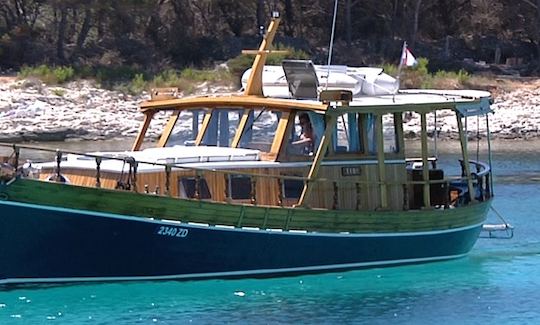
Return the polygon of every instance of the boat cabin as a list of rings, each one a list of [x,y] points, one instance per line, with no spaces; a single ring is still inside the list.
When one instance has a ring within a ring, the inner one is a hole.
[[[346,91],[331,91],[321,93],[322,100],[304,99],[261,98],[256,96],[222,95],[188,98],[163,98],[150,100],[140,105],[145,118],[132,150],[121,153],[100,152],[93,155],[111,158],[99,160],[99,186],[104,187],[167,195],[180,198],[268,206],[300,206],[319,209],[364,210],[370,211],[384,209],[397,211],[430,207],[449,207],[459,196],[462,202],[478,199],[467,197],[470,185],[475,188],[479,179],[448,181],[442,169],[438,169],[433,157],[428,157],[426,116],[442,108],[456,114],[458,123],[462,118],[457,96],[447,95],[411,93],[354,99]],[[50,178],[60,171],[63,178],[75,184],[90,186],[96,186],[96,158],[69,154],[61,159],[61,164],[42,165],[42,177]],[[413,108],[422,118],[422,157],[414,159],[406,158],[403,124],[403,114]],[[170,115],[155,148],[142,149],[143,138],[157,113]],[[466,106],[482,100],[462,99]],[[466,170],[470,162],[462,164],[464,176],[471,173]],[[486,176],[483,187],[490,182]],[[478,166],[482,170],[488,170],[487,166]]]

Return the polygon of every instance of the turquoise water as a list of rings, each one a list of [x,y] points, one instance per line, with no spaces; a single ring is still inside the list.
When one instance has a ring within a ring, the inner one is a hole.
[[[527,151],[503,150],[493,156],[496,175],[494,207],[516,227],[513,239],[480,239],[468,257],[453,261],[419,265],[263,280],[216,280],[208,281],[115,283],[4,289],[0,293],[0,324],[217,324],[226,323],[249,324],[269,323],[426,324],[538,324],[540,320],[540,158],[534,150]],[[497,221],[494,214],[489,217],[493,223]]]

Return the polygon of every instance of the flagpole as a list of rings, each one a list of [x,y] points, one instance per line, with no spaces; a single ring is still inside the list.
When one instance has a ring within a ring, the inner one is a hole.
[[[395,93],[397,93],[399,91],[400,87],[400,77],[404,61],[406,61],[406,53],[407,45],[406,41],[404,41],[400,58],[400,61],[398,66],[397,77],[396,75],[397,83],[397,88],[395,89]]]

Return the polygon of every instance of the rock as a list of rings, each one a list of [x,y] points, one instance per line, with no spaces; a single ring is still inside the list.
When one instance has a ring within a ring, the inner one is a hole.
[[[120,137],[134,137],[144,116],[138,112],[138,104],[149,97],[147,93],[135,96],[98,88],[90,82],[85,80],[71,83],[63,87],[49,87],[41,84],[40,80],[12,80],[0,84],[0,141],[6,142],[27,141],[59,141],[67,139],[106,139]],[[540,82],[511,91],[499,91],[492,108],[494,112],[489,118],[490,127],[494,136],[508,138],[539,137],[540,113]],[[442,138],[457,138],[458,134],[455,125],[455,113],[443,111],[437,117],[437,137]],[[405,136],[409,138],[417,138],[420,131],[420,115],[415,113],[406,113],[404,117],[404,126]],[[167,115],[158,113],[148,133],[149,137],[159,137],[159,128],[166,123]],[[230,92],[231,88],[214,87],[207,83],[203,83],[194,88],[201,92]],[[474,116],[466,121],[470,136],[476,136],[477,120]],[[486,123],[484,118],[480,118],[478,122],[481,136],[485,136]],[[434,134],[434,117],[428,115],[428,130]]]

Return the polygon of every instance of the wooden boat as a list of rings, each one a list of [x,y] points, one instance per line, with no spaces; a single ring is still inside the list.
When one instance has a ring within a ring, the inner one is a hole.
[[[401,91],[390,95],[355,96],[348,90],[319,90],[314,85],[312,68],[310,62],[293,62],[287,77],[293,96],[289,98],[263,97],[261,74],[279,19],[275,18],[256,55],[249,81],[243,93],[177,98],[173,92],[156,91],[151,99],[141,104],[144,121],[130,151],[82,153],[2,143],[14,152],[3,160],[0,187],[0,284],[21,283],[247,277],[260,277],[343,270],[446,260],[465,256],[476,242],[492,200],[491,171],[488,164],[469,159],[463,121],[468,116],[484,116],[489,112],[490,94],[482,91]],[[441,110],[456,116],[462,152],[461,160],[455,162],[462,174],[452,177],[440,167],[428,148],[428,118]],[[420,158],[407,157],[403,126],[404,112],[417,112],[421,117]],[[156,147],[143,149],[145,135],[156,114],[170,114]],[[55,155],[51,162],[21,164],[27,152],[38,149]],[[311,123],[311,135],[298,136],[298,120]]]

